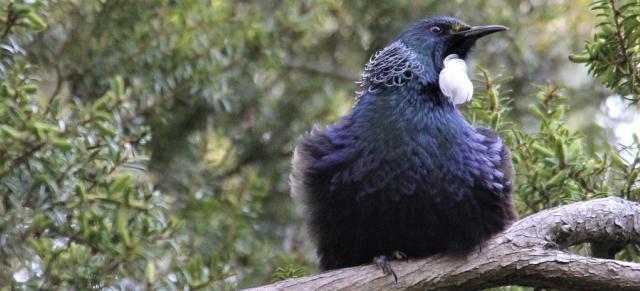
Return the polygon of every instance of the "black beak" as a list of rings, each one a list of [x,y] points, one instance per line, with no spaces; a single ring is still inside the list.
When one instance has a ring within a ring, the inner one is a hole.
[[[457,35],[467,38],[476,39],[496,32],[509,30],[506,26],[498,25],[486,25],[484,26],[474,26],[469,29],[457,32],[453,35]]]
[[[439,64],[442,69],[443,63],[445,57],[450,54],[457,54],[460,58],[464,59],[474,45],[477,39],[496,32],[509,30],[507,27],[500,25],[487,25],[483,26],[475,26],[449,34],[453,37],[448,41],[448,45],[445,50],[441,51],[436,58],[437,63]]]

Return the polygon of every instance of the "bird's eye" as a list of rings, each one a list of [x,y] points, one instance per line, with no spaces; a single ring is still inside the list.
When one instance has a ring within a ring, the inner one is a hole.
[[[430,30],[432,33],[437,34],[441,33],[442,29],[440,27],[436,26],[432,27],[431,26]]]

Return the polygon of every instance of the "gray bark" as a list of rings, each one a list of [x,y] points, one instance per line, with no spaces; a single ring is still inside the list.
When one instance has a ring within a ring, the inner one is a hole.
[[[594,254],[606,257],[623,245],[631,243],[640,243],[640,204],[614,197],[585,201],[546,210],[518,221],[502,233],[497,235],[482,246],[468,255],[457,257],[439,255],[421,259],[391,262],[398,277],[398,284],[394,283],[392,276],[386,276],[377,267],[370,265],[340,269],[259,287],[251,290],[375,290],[386,289],[429,290],[470,290],[509,285],[519,285],[567,290],[640,290],[640,264],[585,256],[569,253],[566,247],[587,242],[591,243]]]

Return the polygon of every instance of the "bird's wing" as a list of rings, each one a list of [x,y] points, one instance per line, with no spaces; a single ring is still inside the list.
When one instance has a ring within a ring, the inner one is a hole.
[[[355,146],[357,135],[347,129],[352,125],[347,117],[341,123],[323,128],[316,127],[308,134],[302,137],[294,152],[290,181],[292,196],[302,204],[308,204],[314,197],[351,194],[360,197],[383,189],[392,181],[402,187],[403,192],[413,192],[409,177],[397,178],[410,164],[402,163],[403,153],[400,148],[388,147],[384,149],[385,154],[381,154],[376,147]]]
[[[504,211],[507,215],[507,218],[513,221],[517,219],[517,214],[511,198],[514,192],[515,186],[515,172],[512,160],[512,155],[510,150],[493,130],[486,127],[481,126],[476,127],[476,131],[485,137],[485,144],[489,149],[498,147],[499,158],[495,165],[495,171],[499,172],[497,181],[500,185],[500,187],[486,187],[489,192],[508,198],[502,200],[505,204],[502,206]]]
[[[340,128],[349,121],[343,121],[343,124],[337,124],[324,128],[316,127],[309,133],[303,136],[294,151],[290,178],[291,194],[298,204],[303,207],[311,203],[314,197],[328,195],[332,192],[332,182],[335,178],[334,173],[341,172],[340,170],[351,163],[358,158],[359,152],[347,144],[350,142],[348,136],[340,136]]]

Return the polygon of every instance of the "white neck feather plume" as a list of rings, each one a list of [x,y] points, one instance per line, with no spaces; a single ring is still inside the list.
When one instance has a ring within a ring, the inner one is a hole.
[[[467,74],[467,67],[465,61],[455,54],[451,54],[446,57],[444,61],[444,66],[439,75],[439,86],[443,94],[451,99],[454,104],[461,104],[471,100],[473,93],[473,85]]]

